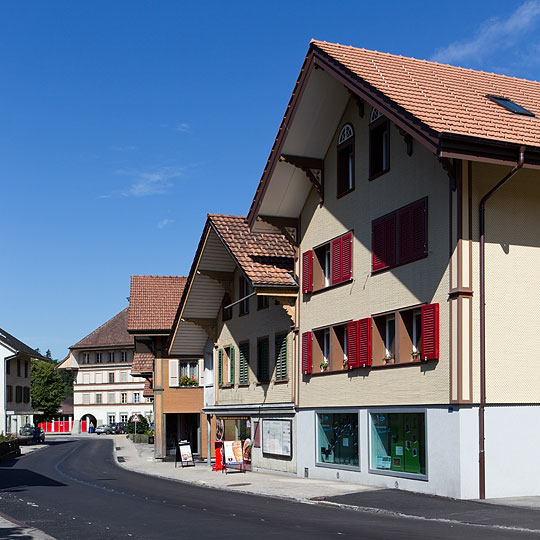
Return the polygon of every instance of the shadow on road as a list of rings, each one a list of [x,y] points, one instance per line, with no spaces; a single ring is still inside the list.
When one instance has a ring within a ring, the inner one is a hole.
[[[34,538],[32,535],[26,534],[25,529],[21,527],[15,526],[10,527],[0,528],[0,537],[7,540],[11,539],[24,540],[31,540]]]
[[[0,476],[0,490],[16,488],[37,486],[58,487],[66,486],[66,484],[61,483],[39,474],[26,469],[15,469],[11,470],[3,470]]]

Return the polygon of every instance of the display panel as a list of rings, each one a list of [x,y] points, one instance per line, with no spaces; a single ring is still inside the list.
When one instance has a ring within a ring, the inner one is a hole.
[[[273,454],[285,456],[291,456],[291,420],[265,420],[262,421],[262,430],[263,438],[262,443],[263,453]]]
[[[317,443],[317,462],[324,464],[332,464],[359,467],[358,428],[358,413],[317,413],[317,428],[318,434]]]

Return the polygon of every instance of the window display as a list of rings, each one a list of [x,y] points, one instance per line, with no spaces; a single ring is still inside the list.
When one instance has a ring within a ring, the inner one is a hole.
[[[371,469],[393,471],[426,475],[425,458],[425,413],[371,413]]]
[[[358,413],[317,413],[318,446],[317,451],[317,462],[324,464],[332,464],[359,467],[358,431]]]

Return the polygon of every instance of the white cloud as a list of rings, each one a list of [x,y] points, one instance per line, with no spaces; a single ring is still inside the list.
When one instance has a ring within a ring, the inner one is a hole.
[[[127,189],[114,192],[113,193],[101,196],[101,198],[109,198],[117,196],[130,197],[142,197],[165,193],[173,186],[173,180],[183,175],[184,168],[180,167],[160,167],[153,171],[142,171],[123,169],[115,171],[116,175],[128,176],[133,180]]]
[[[188,123],[182,122],[175,128],[176,131],[181,132],[187,132],[190,130],[190,126]]]
[[[449,63],[479,62],[500,50],[514,54],[518,52],[512,50],[528,31],[532,30],[538,23],[540,18],[540,0],[531,0],[521,4],[507,19],[495,18],[490,18],[482,25],[473,39],[455,42],[443,48],[438,49],[431,59],[438,62]],[[528,48],[532,45],[528,38],[522,46]],[[523,50],[518,51],[523,55]]]
[[[162,229],[168,225],[174,223],[175,220],[167,219],[167,218],[158,222],[157,227],[157,228]]]

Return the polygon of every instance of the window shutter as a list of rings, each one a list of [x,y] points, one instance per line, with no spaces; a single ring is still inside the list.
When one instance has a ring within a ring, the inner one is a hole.
[[[398,217],[399,239],[399,262],[403,262],[413,258],[413,214],[412,207],[410,206],[399,212]]]
[[[239,374],[239,384],[248,384],[249,380],[249,343],[244,343],[239,346],[240,373]]]
[[[233,385],[234,385],[235,381],[235,350],[233,346],[231,346],[230,349],[230,356],[229,360],[230,368],[230,379],[229,383]]]
[[[269,361],[268,338],[263,338],[258,341],[258,353],[257,357],[258,369],[258,378],[259,382],[269,382],[269,367],[268,365]]]
[[[371,366],[372,361],[371,342],[371,326],[372,328],[371,318],[365,318],[358,321],[358,367],[364,367]]]
[[[422,306],[421,311],[422,336],[421,357],[422,360],[439,359],[439,304],[430,304]]]
[[[385,218],[384,233],[385,238],[384,243],[385,243],[384,254],[386,266],[394,266],[396,263],[396,214],[394,213]]]
[[[302,334],[302,373],[307,374],[312,372],[312,332],[306,332]]]
[[[218,352],[218,385],[221,386],[223,385],[223,351],[221,348]]]
[[[287,379],[287,334],[283,334],[275,337],[275,344],[276,366],[276,380],[283,380]]]
[[[427,250],[427,204],[427,199],[424,199],[413,205],[411,210],[412,230],[412,256],[414,258],[423,256]]]
[[[313,289],[313,250],[309,250],[304,252],[302,258],[302,292],[305,293],[311,292]]]
[[[352,321],[347,324],[347,354],[348,360],[347,364],[349,369],[359,367],[358,360],[358,321]]]
[[[341,280],[344,281],[348,280],[352,278],[352,246],[353,236],[351,231],[342,237],[342,259],[341,276]]]
[[[372,221],[372,270],[375,271],[396,265],[396,214],[394,213],[382,218]]]
[[[179,385],[178,372],[179,365],[178,364],[178,360],[176,359],[174,360],[169,360],[169,387],[176,387]]]
[[[334,284],[340,283],[342,280],[342,253],[343,237],[335,238],[331,243],[331,283]]]
[[[375,271],[386,268],[384,248],[384,220],[379,219],[372,222],[372,270]]]

